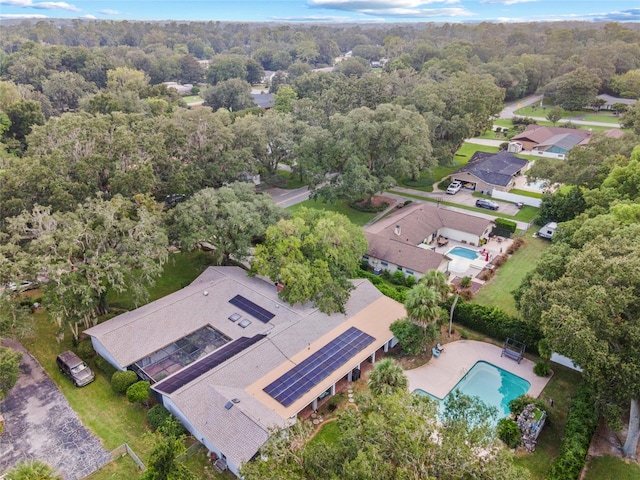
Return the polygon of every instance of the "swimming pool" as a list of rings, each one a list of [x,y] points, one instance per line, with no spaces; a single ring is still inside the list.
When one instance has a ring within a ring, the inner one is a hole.
[[[529,381],[484,361],[478,361],[464,376],[448,394],[457,390],[466,395],[479,397],[484,403],[497,408],[499,417],[509,416],[509,402],[519,396],[528,392],[531,385]],[[442,407],[445,399],[441,399],[421,389],[417,389],[413,392],[427,396],[440,402]]]
[[[467,259],[474,260],[480,257],[479,253],[474,250],[469,249],[464,247],[457,246],[446,252],[445,256],[446,255],[451,255],[461,257]]]

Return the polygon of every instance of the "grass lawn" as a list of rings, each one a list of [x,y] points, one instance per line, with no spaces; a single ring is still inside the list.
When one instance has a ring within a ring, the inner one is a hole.
[[[288,171],[284,170],[278,170],[276,176],[280,178],[282,183],[285,184],[280,188],[290,189],[294,189],[302,187],[306,185],[306,183],[300,180],[299,176]]]
[[[549,399],[553,399],[555,405],[547,409],[548,418],[538,440],[537,446],[534,453],[518,453],[515,463],[529,470],[533,480],[544,480],[553,460],[558,454],[570,404],[581,378],[579,373],[557,364],[552,363],[553,376],[539,397],[549,405]],[[609,477],[596,477],[599,478],[618,478],[613,476]]]
[[[608,478],[618,480],[635,480],[640,479],[640,465],[623,459],[611,456],[593,457],[588,463],[586,474],[583,480],[599,480]]]
[[[519,286],[527,273],[533,269],[545,249],[550,246],[550,242],[539,238],[535,238],[530,235],[525,235],[525,245],[518,250],[505,264],[498,269],[494,277],[485,284],[476,294],[473,301],[480,304],[488,306],[498,306],[511,315],[518,315],[513,297],[511,292]]]
[[[311,447],[320,442],[324,442],[328,444],[335,444],[339,441],[340,435],[340,430],[337,422],[335,421],[324,424],[318,432],[311,440],[308,445]]]
[[[187,103],[192,103],[197,102],[205,100],[204,99],[198,95],[192,95],[188,96],[185,96],[181,98]]]
[[[538,192],[534,192],[526,190],[514,189],[512,189],[508,192],[511,193],[521,195],[533,198],[542,198],[543,194]]]
[[[619,117],[607,113],[605,114],[601,113],[599,114],[593,114],[585,115],[580,119],[586,121],[608,123],[615,124],[619,124]]]
[[[360,212],[349,207],[346,200],[340,200],[333,203],[326,203],[320,200],[314,199],[309,199],[305,201],[286,208],[292,213],[303,207],[336,212],[340,213],[348,217],[355,225],[363,226],[377,215],[377,213]]]

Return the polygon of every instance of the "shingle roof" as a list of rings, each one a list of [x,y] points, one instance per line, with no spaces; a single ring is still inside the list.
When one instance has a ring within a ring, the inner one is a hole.
[[[525,131],[512,137],[511,141],[521,140],[530,141],[537,144],[548,141],[552,137],[556,135],[569,133],[581,137],[582,140],[589,138],[593,132],[586,130],[582,130],[563,127],[551,127],[536,125],[528,125]]]
[[[474,175],[478,178],[491,185],[507,187],[512,180],[514,175],[527,165],[528,161],[517,157],[509,152],[503,151],[496,153],[490,153],[477,151],[466,165],[454,173],[468,172]]]
[[[273,107],[275,103],[275,99],[274,95],[270,93],[259,94],[255,93],[257,94],[252,94],[253,100],[255,104],[259,107],[267,109]]]
[[[607,94],[599,94],[601,95],[597,95],[597,98],[605,100],[607,103],[604,105],[612,105],[616,103],[621,103],[627,105],[632,105],[636,103],[638,101],[635,99],[621,98],[612,96]]]
[[[424,273],[430,270],[438,269],[446,259],[442,254],[410,244],[400,240],[384,236],[368,233],[366,234],[369,246],[367,254],[373,257],[393,263],[409,269],[419,273]]]
[[[539,143],[533,148],[547,147],[551,147],[555,146],[568,151],[570,149],[576,145],[580,144],[584,139],[583,137],[576,135],[572,133],[561,134],[555,135],[544,142]]]

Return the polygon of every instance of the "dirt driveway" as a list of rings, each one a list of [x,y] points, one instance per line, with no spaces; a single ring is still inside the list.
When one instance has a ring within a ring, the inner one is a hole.
[[[22,352],[21,374],[16,385],[0,406],[0,411],[4,417],[5,423],[4,430],[0,437],[0,475],[10,469],[18,462],[25,459],[38,459],[50,465],[62,474],[65,480],[74,480],[83,478],[106,464],[111,458],[110,453],[102,447],[100,440],[84,427],[63,395],[36,360],[19,343],[4,339],[1,344]]]

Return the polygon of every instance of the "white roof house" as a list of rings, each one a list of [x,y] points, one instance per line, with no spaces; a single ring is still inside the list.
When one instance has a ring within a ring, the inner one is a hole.
[[[237,475],[241,464],[251,459],[268,438],[272,428],[290,425],[298,413],[310,405],[316,408],[318,397],[328,390],[335,394],[335,383],[344,378],[351,379],[352,372],[364,361],[375,358],[375,352],[396,344],[388,325],[406,315],[403,305],[383,295],[367,280],[356,280],[344,314],[326,315],[309,304],[291,306],[279,300],[275,285],[262,279],[249,277],[239,267],[210,267],[187,287],[154,302],[114,318],[87,330],[96,351],[117,368],[133,370],[153,383],[152,388],[164,405],[181,420],[187,429]]]

